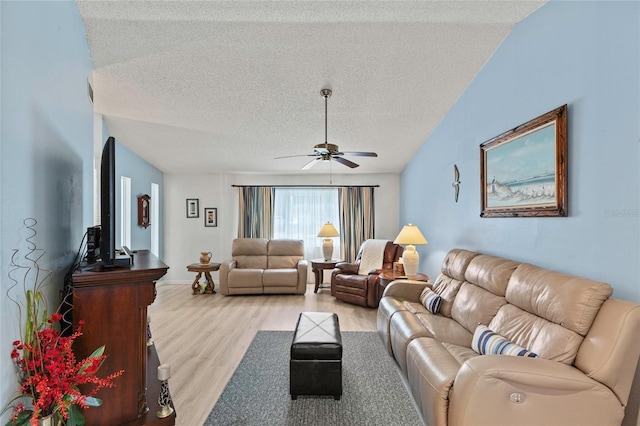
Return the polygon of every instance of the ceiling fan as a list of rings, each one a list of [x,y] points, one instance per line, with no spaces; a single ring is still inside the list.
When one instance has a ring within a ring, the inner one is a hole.
[[[318,161],[326,161],[333,160],[338,162],[351,168],[357,168],[359,165],[343,157],[346,154],[355,156],[376,157],[378,155],[374,152],[348,151],[341,152],[338,146],[327,142],[327,99],[331,96],[332,92],[330,89],[322,89],[320,92],[325,101],[325,143],[314,145],[314,152],[311,154],[306,154],[275,157],[275,159],[298,157],[314,157],[311,161],[303,166],[301,170],[307,170],[320,162]]]

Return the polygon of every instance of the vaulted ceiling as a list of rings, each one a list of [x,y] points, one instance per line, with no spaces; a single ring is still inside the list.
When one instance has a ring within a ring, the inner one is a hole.
[[[330,166],[334,173],[399,173],[509,33],[512,27],[545,2],[537,1],[448,0],[400,1],[101,1],[77,1],[86,30],[94,71],[91,77],[95,111],[103,115],[110,135],[165,173],[298,173],[311,157],[277,159],[273,157],[313,153],[313,146],[325,142],[325,102],[319,91],[327,87],[334,92],[327,102],[327,142],[338,145],[341,151],[375,151],[378,158],[344,156],[361,165],[354,170],[335,162],[323,162],[303,173],[326,173]]]

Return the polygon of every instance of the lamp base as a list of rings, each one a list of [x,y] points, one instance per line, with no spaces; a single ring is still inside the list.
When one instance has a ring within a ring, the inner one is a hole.
[[[419,262],[419,255],[414,246],[408,245],[402,256],[404,268],[405,275],[409,278],[413,278],[417,277],[417,273]]]
[[[329,238],[324,238],[322,248],[323,252],[324,260],[328,261],[332,259],[333,249],[333,240]]]

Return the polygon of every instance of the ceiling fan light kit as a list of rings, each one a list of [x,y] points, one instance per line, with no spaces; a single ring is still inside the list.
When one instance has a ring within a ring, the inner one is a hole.
[[[376,157],[378,155],[374,152],[362,152],[358,151],[350,152],[340,152],[338,145],[328,143],[327,132],[327,121],[328,115],[327,111],[328,99],[333,93],[330,89],[324,88],[320,92],[325,101],[325,142],[314,146],[314,154],[309,154],[293,155],[289,156],[275,157],[277,159],[308,156],[316,157],[303,166],[302,170],[310,169],[320,161],[328,161],[332,160],[352,168],[358,167],[359,165],[343,157],[346,154],[357,156]]]

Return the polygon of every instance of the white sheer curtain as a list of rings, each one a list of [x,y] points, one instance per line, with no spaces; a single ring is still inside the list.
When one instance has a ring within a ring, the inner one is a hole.
[[[303,239],[305,248],[305,260],[323,258],[322,247],[323,238],[316,237],[323,224],[329,221],[340,231],[339,226],[338,188],[282,188],[276,187],[274,201],[274,238],[280,238]],[[334,253],[333,258],[338,258],[340,254],[340,239],[336,237],[334,241]]]

